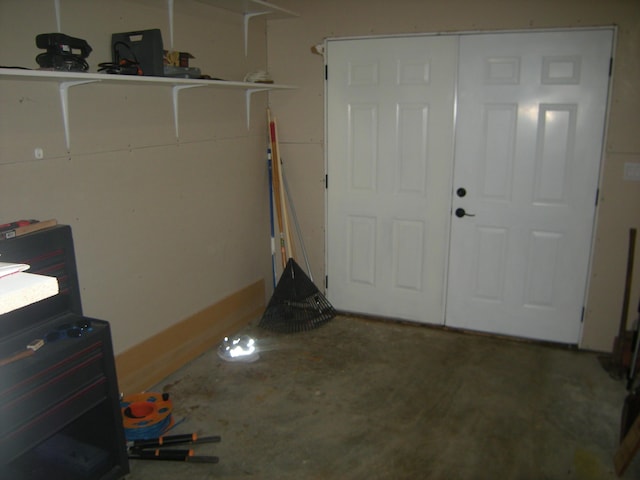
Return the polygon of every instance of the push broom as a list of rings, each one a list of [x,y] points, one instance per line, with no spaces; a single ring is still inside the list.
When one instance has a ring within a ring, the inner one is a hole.
[[[336,316],[337,312],[293,258],[291,236],[289,230],[287,208],[283,186],[276,122],[271,116],[268,109],[268,119],[272,158],[274,202],[280,227],[281,249],[283,260],[287,258],[282,274],[258,325],[264,329],[280,333],[293,333],[318,328]]]

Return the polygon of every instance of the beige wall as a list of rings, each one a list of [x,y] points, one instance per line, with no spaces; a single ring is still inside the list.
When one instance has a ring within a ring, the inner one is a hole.
[[[71,148],[66,150],[57,82],[0,80],[0,222],[21,218],[55,219],[73,228],[85,314],[111,321],[116,353],[122,352],[241,289],[270,276],[265,141],[266,92],[254,95],[250,130],[246,128],[244,91],[189,89],[180,93],[180,140],[175,139],[170,87],[130,86],[95,84],[72,87],[69,93]],[[194,1],[175,1],[175,49],[189,51],[196,57],[191,63],[211,76],[240,81],[247,72],[266,67],[265,22],[257,19],[251,23],[249,57],[244,56],[241,16]],[[169,42],[168,18],[165,1],[123,0],[62,0],[61,5],[61,32],[87,40],[94,49],[88,60],[94,72],[99,62],[109,61],[110,33],[160,27],[167,47]],[[57,31],[53,0],[1,0],[0,5],[0,64],[36,68],[35,34]],[[33,159],[36,146],[44,150],[43,160]]]
[[[266,168],[264,164],[264,110],[267,94],[255,94],[250,131],[245,128],[243,93],[203,89],[185,90],[180,97],[180,140],[175,139],[169,89],[89,84],[71,89],[71,150],[65,148],[57,83],[1,80],[0,86],[0,222],[20,218],[56,218],[74,229],[85,313],[111,321],[116,352],[122,352],[263,277],[270,286]],[[213,76],[240,81],[245,73],[267,66],[278,83],[300,85],[298,91],[272,93],[269,97],[278,121],[283,157],[317,284],[324,278],[324,129],[323,60],[309,49],[327,37],[405,33],[609,25],[619,25],[609,130],[583,344],[584,348],[609,350],[621,310],[629,226],[640,227],[640,184],[621,181],[624,162],[640,162],[640,60],[640,8],[637,0],[499,0],[482,2],[477,0],[273,0],[276,4],[300,13],[301,18],[271,21],[267,26],[268,50],[265,45],[265,24],[260,18],[251,22],[249,57],[243,55],[241,17],[193,0],[176,2],[174,48],[195,54],[192,64]],[[88,40],[94,50],[88,60],[92,67],[107,59],[110,33],[160,27],[166,44],[169,36],[165,0],[62,0],[61,32]],[[0,0],[0,64],[36,67],[34,35],[57,30],[53,0]],[[633,301],[636,305],[640,288],[640,258],[637,254]],[[34,160],[35,147],[44,149],[44,160]]]
[[[300,19],[271,22],[268,26],[268,53],[270,70],[275,77],[286,76],[289,82],[301,86],[295,93],[271,95],[272,108],[279,118],[282,156],[291,173],[291,183],[306,186],[297,193],[296,202],[307,242],[311,244],[312,267],[317,277],[324,277],[324,203],[318,199],[323,198],[324,144],[324,127],[323,58],[310,52],[311,47],[329,37],[358,36],[410,33],[618,25],[618,33],[611,108],[592,265],[582,342],[582,348],[609,351],[619,323],[625,278],[628,232],[631,227],[640,227],[640,183],[622,181],[624,162],[640,162],[640,3],[636,0],[508,0],[479,1],[475,0],[342,0],[279,0],[279,5],[301,13]],[[640,253],[636,258],[630,321],[636,318],[635,310],[640,292]]]

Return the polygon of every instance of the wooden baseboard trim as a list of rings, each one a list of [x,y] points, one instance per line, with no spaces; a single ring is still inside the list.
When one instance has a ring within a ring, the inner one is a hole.
[[[263,313],[265,306],[264,280],[260,280],[229,296],[198,313],[160,332],[120,354],[115,359],[118,378],[119,390],[127,395],[146,391],[187,363],[218,344],[223,338],[239,330],[257,318]]]

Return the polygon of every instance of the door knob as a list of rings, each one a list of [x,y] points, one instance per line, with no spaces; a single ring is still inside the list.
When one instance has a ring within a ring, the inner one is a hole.
[[[466,189],[461,187],[462,188],[458,188],[456,191],[457,196],[461,198],[466,196]]]
[[[459,218],[465,217],[466,216],[473,217],[476,215],[474,214],[469,214],[462,208],[457,208],[455,211],[455,215]]]

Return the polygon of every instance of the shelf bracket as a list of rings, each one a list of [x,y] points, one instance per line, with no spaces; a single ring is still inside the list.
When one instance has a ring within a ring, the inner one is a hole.
[[[244,37],[244,48],[245,58],[248,54],[248,31],[249,21],[254,17],[269,14],[272,12],[266,11],[262,12],[258,12],[246,13],[243,15]]]
[[[180,138],[179,137],[179,92],[184,89],[201,87],[206,86],[203,84],[196,84],[192,85],[174,85],[172,88],[173,106],[174,120],[174,124],[176,139]]]
[[[59,88],[65,135],[66,146],[68,151],[70,150],[69,116],[68,101],[68,91],[71,87],[84,84],[97,82],[100,80],[81,80],[77,81],[60,82]]]
[[[253,93],[269,90],[268,86],[267,88],[252,88],[245,90],[246,113],[247,130],[251,129],[250,128],[250,123],[251,97]]]

